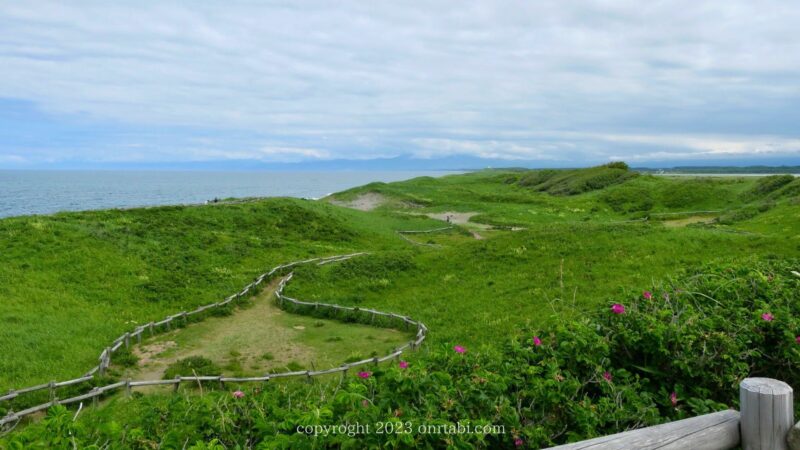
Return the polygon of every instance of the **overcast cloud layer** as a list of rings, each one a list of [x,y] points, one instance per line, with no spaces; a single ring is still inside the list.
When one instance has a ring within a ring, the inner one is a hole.
[[[620,159],[644,164],[648,161],[728,160],[739,157],[800,157],[800,3],[783,0],[659,1],[425,1],[392,2],[362,1],[264,3],[260,2],[69,2],[9,1],[0,5],[0,168],[72,161],[111,162],[235,160],[288,161],[376,158],[407,154],[424,159],[460,155],[578,165]]]

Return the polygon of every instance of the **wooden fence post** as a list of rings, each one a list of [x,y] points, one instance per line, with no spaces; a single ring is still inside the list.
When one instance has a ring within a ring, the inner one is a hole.
[[[128,349],[130,345],[130,333],[128,332],[127,331],[124,335],[124,344],[126,349]]]
[[[16,415],[14,414],[13,409],[9,409],[7,413],[3,418],[5,420],[5,424],[1,427],[0,426],[0,431],[7,431],[11,428],[11,424],[14,420],[18,419]]]
[[[49,387],[50,399],[52,401],[56,398],[55,395],[55,389],[56,389],[55,385],[56,381],[52,381],[49,383]]]
[[[740,383],[741,434],[742,450],[788,450],[787,439],[789,431],[794,424],[793,397],[792,387],[784,382],[767,378],[746,378]]]

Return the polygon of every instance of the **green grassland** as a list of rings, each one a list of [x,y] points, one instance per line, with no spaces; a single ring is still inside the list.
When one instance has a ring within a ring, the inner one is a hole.
[[[430,226],[433,221],[404,216],[373,216],[317,202],[288,199],[274,199],[237,204],[102,211],[13,218],[0,221],[0,322],[4,324],[0,329],[0,391],[80,376],[97,364],[97,355],[116,337],[140,324],[225,298],[274,265],[301,259],[350,252],[367,248],[377,251],[404,248],[392,232],[394,228]]]
[[[427,347],[413,360],[428,377],[440,363],[447,377],[457,378],[455,364],[438,353],[457,344],[479,353],[496,374],[513,371],[490,356],[508,354],[508,338],[519,330],[542,330],[604,318],[611,303],[629,301],[647,290],[657,291],[674,276],[704,267],[749,267],[768,261],[791,261],[800,256],[800,180],[789,177],[666,177],[635,173],[621,163],[588,169],[564,170],[489,170],[439,178],[423,177],[396,183],[373,183],[336,194],[320,201],[270,199],[192,207],[171,207],[74,213],[0,220],[0,321],[6,325],[0,331],[0,390],[80,375],[96,364],[96,356],[114,337],[136,326],[181,310],[222,299],[274,264],[309,257],[368,250],[370,255],[331,265],[298,267],[286,294],[305,300],[374,308],[408,315],[425,322],[430,330]],[[165,397],[116,402],[87,415],[91,429],[111,422],[157,431],[122,411],[143,411],[147,404],[193,409],[193,395],[188,394],[175,401]],[[556,442],[610,431],[628,419],[617,418],[600,427],[570,422],[576,431],[566,435],[540,436],[532,423],[514,432],[534,442]],[[439,232],[401,237],[396,231],[440,228],[444,225],[427,214],[474,213],[467,222]],[[333,394],[311,394],[299,385],[293,388],[310,409],[334,399]],[[369,212],[345,207],[367,194],[381,201]],[[321,347],[333,325],[316,328],[304,345]],[[206,351],[222,359],[232,348],[209,343]],[[185,345],[204,351],[187,328],[181,338]],[[662,409],[644,422],[676,417],[674,411]],[[297,419],[279,398],[271,407]],[[364,327],[350,337],[382,336]],[[263,353],[279,352],[264,341]],[[196,431],[185,431],[186,438],[197,439]],[[700,413],[714,403],[690,409]],[[402,409],[404,403],[397,397],[392,404]],[[367,345],[352,346],[363,354]],[[443,397],[431,401],[441,408]]]

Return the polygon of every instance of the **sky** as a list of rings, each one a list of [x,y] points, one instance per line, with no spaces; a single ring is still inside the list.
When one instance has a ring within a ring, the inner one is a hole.
[[[0,2],[0,168],[22,168],[249,161],[267,165],[402,157],[421,161],[469,160],[540,166],[582,166],[622,159],[635,165],[754,162],[800,162],[800,3],[786,0],[562,1],[331,1],[251,2],[226,1],[46,2],[33,0]]]

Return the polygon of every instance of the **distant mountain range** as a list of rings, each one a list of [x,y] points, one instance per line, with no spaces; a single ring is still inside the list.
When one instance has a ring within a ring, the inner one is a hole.
[[[356,160],[351,159],[320,160],[297,162],[266,162],[255,160],[231,160],[180,162],[91,162],[82,161],[62,162],[45,165],[18,167],[34,169],[95,170],[195,170],[218,171],[428,171],[453,171],[476,170],[488,168],[572,168],[592,166],[602,164],[609,161],[588,160],[578,164],[572,161],[488,159],[465,155],[456,155],[438,158],[422,159],[406,155],[398,157]],[[672,172],[697,173],[785,173],[789,171],[797,173],[800,166],[800,155],[793,157],[767,158],[735,158],[703,160],[693,160],[651,161],[639,163],[629,162],[631,166],[643,171],[667,169]]]

